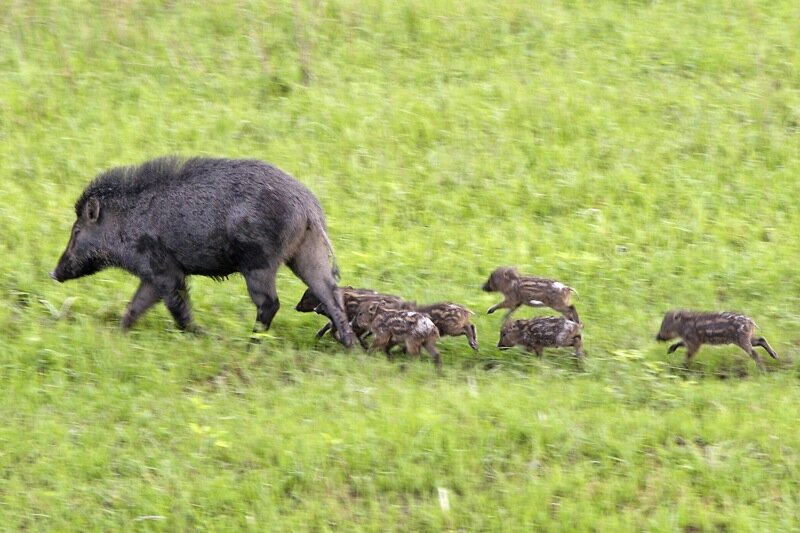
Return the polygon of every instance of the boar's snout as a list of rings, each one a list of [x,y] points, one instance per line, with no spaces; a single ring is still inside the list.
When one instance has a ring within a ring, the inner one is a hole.
[[[65,252],[60,259],[54,270],[50,274],[51,278],[60,283],[79,277],[76,272],[76,266],[72,256],[69,252]]]
[[[72,279],[68,274],[68,269],[66,263],[63,257],[56,266],[54,270],[49,273],[50,277],[57,282],[62,283],[68,279]]]
[[[492,292],[493,289],[491,288],[489,280],[482,285],[482,290],[486,292]]]

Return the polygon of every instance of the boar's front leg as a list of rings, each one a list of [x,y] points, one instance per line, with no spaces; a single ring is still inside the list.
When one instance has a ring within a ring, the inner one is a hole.
[[[139,286],[127,308],[121,322],[121,327],[123,332],[127,332],[144,313],[161,299],[161,295],[156,287],[152,284],[142,280]]]
[[[188,292],[185,281],[185,277],[182,274],[178,276],[166,278],[159,280],[156,284],[169,311],[173,317],[179,329],[186,331],[192,329],[192,318],[188,296]]]
[[[148,285],[152,287],[164,301],[178,328],[185,331],[192,329],[192,319],[186,282],[186,275],[172,255],[161,243],[154,239],[147,237],[142,237],[137,242],[138,259],[139,265],[134,265],[142,282],[130,305],[129,311],[123,321],[133,323],[137,317],[136,310],[141,309],[140,315],[157,301],[152,289]]]

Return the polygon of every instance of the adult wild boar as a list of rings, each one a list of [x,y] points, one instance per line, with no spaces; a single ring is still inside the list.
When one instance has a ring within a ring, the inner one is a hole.
[[[66,249],[51,276],[60,282],[92,274],[108,267],[119,267],[139,277],[141,282],[122,319],[122,330],[127,330],[152,306],[162,298],[180,330],[193,328],[186,284],[186,276],[202,275],[220,279],[238,271],[243,275],[250,295],[257,308],[257,319],[267,330],[280,306],[274,280],[279,266],[285,263],[327,307],[345,345],[351,345],[353,338],[335,282],[337,266],[327,234],[324,213],[317,199],[306,187],[279,169],[258,160],[163,157],[138,166],[114,168],[102,173],[89,184],[75,204],[77,217]]]

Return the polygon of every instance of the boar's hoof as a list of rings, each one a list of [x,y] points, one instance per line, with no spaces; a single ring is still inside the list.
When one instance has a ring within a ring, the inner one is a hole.
[[[347,348],[353,347],[352,346],[354,341],[352,333],[348,333],[346,334],[341,334],[341,337],[340,342]]]
[[[200,327],[194,324],[190,324],[183,329],[183,333],[191,334],[197,336],[205,336],[205,331]]]

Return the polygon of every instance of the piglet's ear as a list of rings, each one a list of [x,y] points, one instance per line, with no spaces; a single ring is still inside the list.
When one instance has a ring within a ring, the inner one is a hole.
[[[508,280],[512,280],[517,277],[517,275],[516,270],[512,267],[508,267],[503,270],[503,277]]]
[[[368,307],[368,311],[370,314],[374,314],[377,310],[378,306],[378,302],[372,302]]]
[[[88,221],[92,223],[97,223],[99,219],[100,213],[100,204],[98,198],[92,197],[88,199],[88,200],[84,208],[84,218]]]

